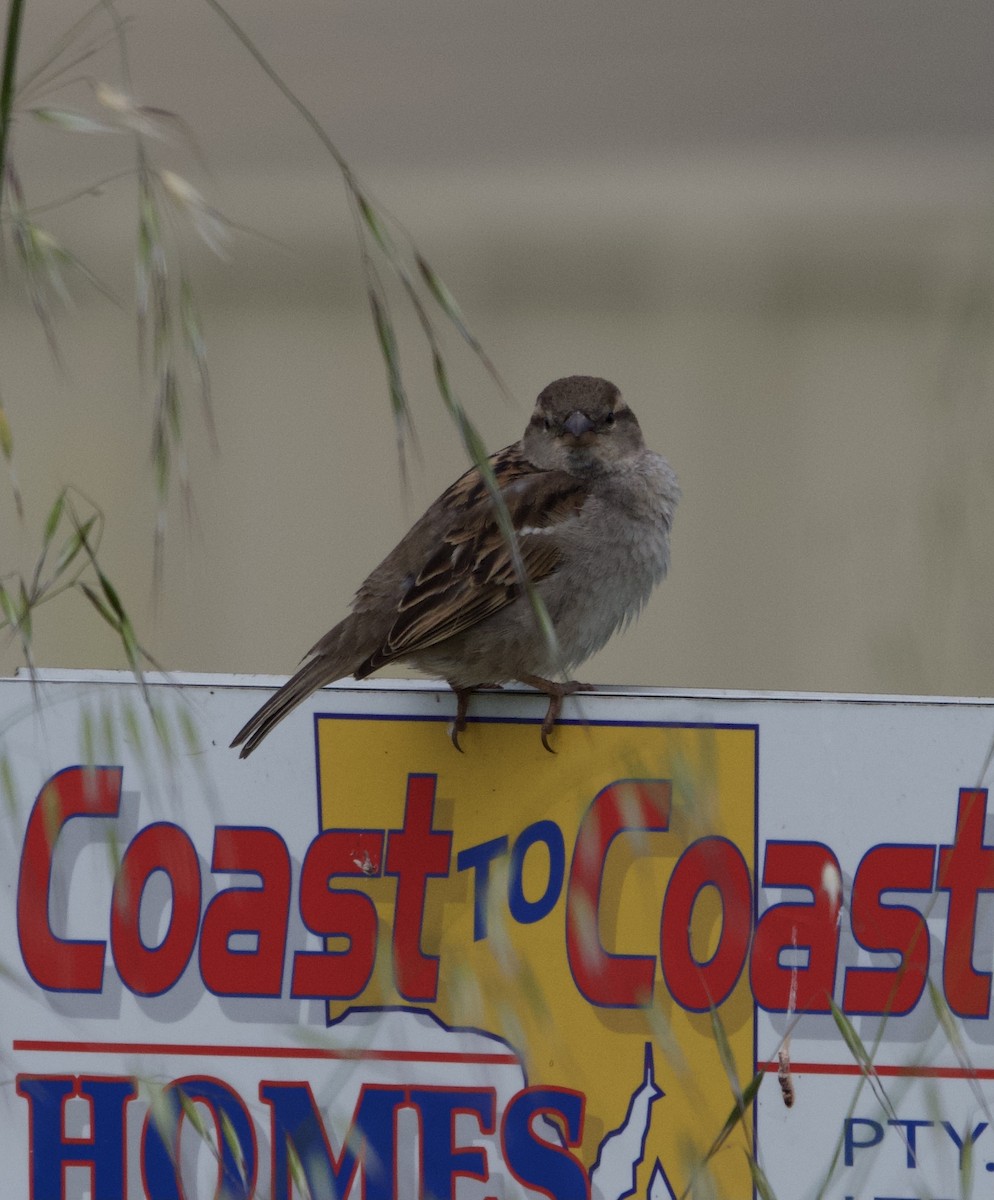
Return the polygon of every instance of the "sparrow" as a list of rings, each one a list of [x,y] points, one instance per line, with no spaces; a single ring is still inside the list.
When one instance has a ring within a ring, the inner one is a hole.
[[[550,697],[540,736],[546,750],[565,696],[590,688],[565,677],[636,616],[668,569],[670,528],[681,491],[668,461],[646,447],[638,421],[615,385],[601,378],[577,375],[555,380],[541,391],[522,439],[490,456],[489,463],[514,528],[524,571],[544,603],[556,635],[552,640],[543,631],[499,524],[487,483],[477,467],[469,469],[438,498],[359,588],[350,614],[316,643],[298,670],[246,723],[230,744],[247,757],[279,722],[316,689],[348,675],[361,680],[382,666],[401,661],[447,681],[458,701],[450,737],[458,750],[472,691],[518,680]]]

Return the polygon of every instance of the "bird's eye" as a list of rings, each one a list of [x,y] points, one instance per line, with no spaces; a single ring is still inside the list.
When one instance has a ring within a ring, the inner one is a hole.
[[[614,425],[616,418],[614,412],[608,412],[603,419],[603,424],[609,427]]]
[[[546,431],[551,431],[553,427],[553,422],[551,418],[547,417],[544,420],[544,427]]]

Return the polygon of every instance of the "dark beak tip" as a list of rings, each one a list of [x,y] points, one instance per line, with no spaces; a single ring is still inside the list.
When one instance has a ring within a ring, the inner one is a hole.
[[[593,423],[587,415],[578,410],[571,413],[563,423],[563,430],[572,436],[578,438],[593,429]]]

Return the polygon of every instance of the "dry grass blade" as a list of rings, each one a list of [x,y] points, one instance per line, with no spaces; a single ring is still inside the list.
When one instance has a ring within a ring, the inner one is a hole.
[[[219,258],[225,259],[227,246],[231,236],[231,228],[224,215],[207,202],[206,198],[185,178],[170,170],[158,170],[156,174],[158,182],[169,201],[190,225],[199,239]]]
[[[971,1061],[965,1045],[962,1033],[943,993],[931,978],[928,981],[929,997],[945,1037],[968,1080],[975,1099],[978,1105],[985,1114],[990,1125],[994,1127],[994,1112],[980,1085],[975,1066]]]
[[[67,194],[45,202],[31,204],[27,211],[32,218],[44,213],[69,205],[85,197],[99,197],[105,188],[111,184],[127,179],[132,179],[134,175],[133,170],[129,169],[112,173]]]
[[[481,437],[451,388],[444,360],[437,346],[433,344],[433,362],[437,387],[455,423],[469,455],[482,476],[494,505],[496,519],[502,535],[510,551],[516,576],[528,599],[534,618],[540,629],[553,660],[558,663],[562,661],[553,624],[543,600],[527,573],[511,518],[490,464],[487,452]],[[560,673],[566,674],[562,667]]]
[[[206,345],[199,311],[189,279],[184,271],[180,279],[180,320],[185,349],[195,368],[199,382],[202,413],[213,451],[220,449],[213,412],[210,374],[208,365]]]
[[[51,125],[66,132],[79,133],[100,134],[121,132],[120,127],[106,121],[102,121],[77,111],[44,107],[29,109],[30,115],[45,124]]]
[[[764,1073],[759,1071],[745,1087],[719,1133],[698,1165],[698,1172],[717,1154],[735,1129],[742,1122],[754,1100],[763,1081]],[[693,1191],[696,1179],[696,1173],[690,1180],[678,1199],[685,1200]]]
[[[6,176],[10,193],[13,199],[10,207],[12,238],[17,257],[24,273],[29,299],[41,325],[52,356],[59,368],[64,369],[48,299],[48,288],[53,288],[67,299],[59,272],[50,259],[46,237],[27,217],[23,193],[17,173],[8,161],[6,165]]]
[[[218,0],[207,0],[208,5],[220,16],[282,94],[293,105],[314,132],[340,169],[355,217],[372,316],[387,373],[391,404],[397,429],[401,471],[405,473],[404,444],[412,425],[408,400],[401,378],[398,346],[388,306],[368,241],[382,256],[401,285],[428,343],[437,389],[456,426],[471,461],[480,470],[494,504],[499,527],[510,548],[516,574],[531,605],[536,621],[556,661],[560,658],[551,620],[523,565],[512,523],[489,464],[486,448],[452,388],[439,336],[419,287],[419,281],[506,396],[508,390],[477,339],[472,334],[453,296],[414,244],[413,239],[372,200],[367,190],[360,187],[355,173],[316,117],[290,88],[235,19]],[[403,247],[393,235],[391,226],[398,228]]]
[[[44,90],[102,50],[115,33],[93,35],[90,41],[81,41],[88,25],[104,8],[104,0],[96,0],[93,4],[51,44],[45,57],[24,75],[19,81],[18,92],[25,99],[32,94]]]
[[[104,517],[94,505],[87,516],[80,515],[73,493],[66,489],[59,493],[49,510],[43,528],[41,550],[28,580],[15,574],[0,580],[0,629],[9,628],[18,637],[25,660],[31,669],[34,612],[43,604],[70,590],[80,591],[101,618],[118,636],[128,664],[141,688],[145,691],[143,671],[145,664],[156,666],[154,660],[139,642],[130,616],[121,599],[118,589],[103,569],[98,555]],[[53,549],[59,541],[60,530],[65,532],[53,562]]]
[[[838,1007],[834,999],[830,999],[831,1013],[847,1047],[869,1083],[881,1106],[891,1119],[897,1120],[897,1114],[872,1061],[878,1045],[876,1044],[872,1053],[868,1050],[849,1019]]]

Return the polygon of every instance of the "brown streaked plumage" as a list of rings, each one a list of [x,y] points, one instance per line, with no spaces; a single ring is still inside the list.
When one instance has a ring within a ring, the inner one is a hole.
[[[545,748],[565,697],[584,685],[548,679],[579,664],[635,616],[667,569],[670,525],[680,492],[667,462],[646,448],[636,419],[614,385],[596,377],[574,376],[553,382],[541,392],[522,440],[494,454],[489,461],[515,529],[524,568],[546,605],[556,631],[558,658],[540,628],[517,575],[482,474],[474,466],[446,490],[359,588],[348,616],[313,646],[300,670],[259,709],[232,741],[246,757],[281,719],[316,689],[349,674],[360,679],[388,663],[401,660],[446,679],[458,696],[453,743],[465,727],[469,694],[476,688],[517,680],[544,691],[551,699],[541,732]]]

